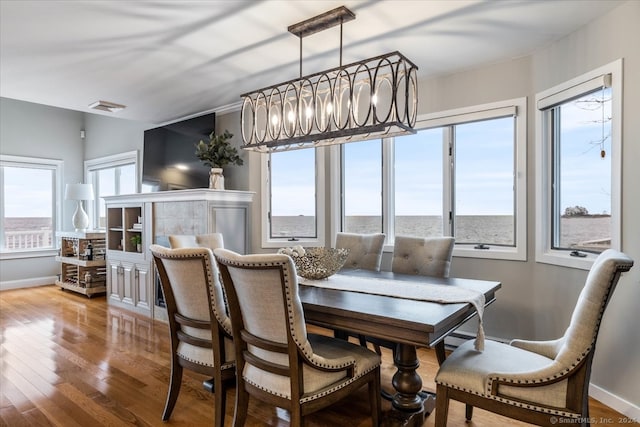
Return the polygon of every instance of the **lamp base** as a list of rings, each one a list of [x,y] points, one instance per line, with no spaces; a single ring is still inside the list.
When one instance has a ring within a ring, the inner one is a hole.
[[[89,220],[88,216],[84,210],[83,211],[82,201],[78,201],[77,207],[75,212],[72,218],[72,222],[75,229],[75,231],[79,232],[84,231],[88,228],[89,224]]]

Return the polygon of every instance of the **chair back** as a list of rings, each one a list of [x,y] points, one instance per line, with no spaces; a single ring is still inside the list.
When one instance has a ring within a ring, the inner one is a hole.
[[[381,266],[381,262],[385,237],[384,233],[363,234],[338,232],[336,236],[336,248],[344,248],[349,249],[349,255],[343,267],[347,269],[361,269],[379,271]]]
[[[222,233],[209,233],[211,234],[195,235],[169,235],[168,237],[171,248],[206,247],[212,250],[225,247]]]
[[[214,253],[219,265],[228,300],[234,336],[238,372],[244,372],[248,364],[258,369],[290,377],[288,367],[297,364],[297,352],[296,347],[309,356],[313,354],[307,335],[303,309],[298,293],[298,285],[295,266],[289,256],[281,254],[265,254],[243,255],[224,249],[216,249]],[[291,360],[295,361],[290,365]]]
[[[441,277],[449,277],[450,267],[455,238],[446,236],[442,237],[428,238],[401,236],[395,236],[394,250],[392,262],[392,271],[396,273]]]
[[[231,335],[231,322],[226,312],[225,303],[217,269],[211,249],[206,248],[187,248],[171,249],[156,245],[151,245],[150,250],[154,258],[166,304],[173,351],[177,351],[183,358],[198,363],[220,366],[226,361],[233,360],[233,354],[225,354],[224,334]],[[216,360],[216,355],[212,356],[212,348],[220,359]]]
[[[572,315],[570,323],[563,338],[558,341],[555,360],[560,363],[569,365],[581,360],[588,354],[592,354],[595,346],[604,311],[619,280],[621,274],[630,270],[633,265],[633,260],[623,253],[612,249],[608,249],[601,253],[594,262],[587,276],[585,284],[580,294]]]

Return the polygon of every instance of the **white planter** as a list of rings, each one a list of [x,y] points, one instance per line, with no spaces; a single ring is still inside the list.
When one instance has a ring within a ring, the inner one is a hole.
[[[223,168],[211,168],[210,172],[209,187],[210,189],[225,190],[224,183]]]

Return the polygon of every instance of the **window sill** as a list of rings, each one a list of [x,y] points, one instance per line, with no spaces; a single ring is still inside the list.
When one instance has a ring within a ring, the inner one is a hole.
[[[50,257],[58,255],[58,250],[49,248],[50,249],[40,249],[20,251],[10,252],[9,251],[0,253],[0,260],[20,259],[33,258]]]
[[[472,245],[456,245],[453,252],[453,256],[459,257],[502,260],[523,261],[527,260],[526,255],[526,251],[522,249],[511,247],[495,246],[491,246],[487,249],[474,249]]]
[[[536,256],[536,262],[541,263],[549,264],[576,269],[589,270],[591,267],[598,254],[586,253],[588,255],[584,258],[571,256],[568,251],[559,251],[551,250],[544,253],[538,253]]]
[[[305,247],[313,247],[324,246],[324,242],[319,239],[300,239],[293,241],[292,241],[285,238],[281,239],[275,239],[263,241],[261,247],[264,249],[277,249],[285,247],[291,247],[299,245]]]

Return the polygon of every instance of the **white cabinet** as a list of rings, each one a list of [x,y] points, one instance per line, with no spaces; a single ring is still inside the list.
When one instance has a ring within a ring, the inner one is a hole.
[[[147,205],[143,203],[127,203],[123,204],[107,204],[107,291],[109,303],[135,311],[152,317],[152,282],[150,276],[150,262],[147,258],[146,251],[149,232],[145,226],[150,224],[143,219],[150,216],[146,211]]]
[[[152,286],[149,262],[145,261],[133,262],[129,260],[123,259],[109,259],[108,280],[107,292],[109,297],[109,302],[119,306],[131,309],[142,314],[151,315],[152,309]]]
[[[249,219],[253,193],[241,191],[226,191],[202,189],[194,189],[113,196],[105,197],[107,214],[107,293],[109,303],[158,319],[166,320],[166,310],[163,305],[163,300],[149,247],[153,243],[168,246],[168,236],[174,234],[202,234],[218,232],[223,234],[225,247],[240,253],[250,252],[250,238]],[[136,247],[139,240],[140,248]]]

